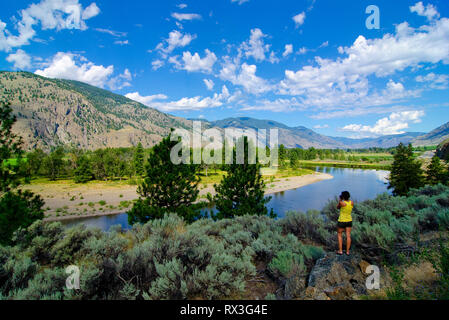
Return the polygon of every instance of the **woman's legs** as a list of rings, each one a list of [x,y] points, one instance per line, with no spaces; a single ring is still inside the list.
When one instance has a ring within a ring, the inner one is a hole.
[[[343,252],[343,237],[342,235],[345,229],[341,228],[339,228],[337,229],[338,233],[338,239],[339,249],[338,253],[342,254]]]
[[[349,256],[351,245],[351,234],[352,228],[348,227],[347,229],[346,227],[346,233],[347,243],[346,248],[346,252]]]

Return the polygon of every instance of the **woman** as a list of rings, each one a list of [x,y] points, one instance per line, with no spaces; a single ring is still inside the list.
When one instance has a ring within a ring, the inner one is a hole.
[[[346,245],[346,255],[350,255],[351,242],[352,220],[352,211],[354,207],[354,202],[350,200],[350,194],[348,191],[344,191],[340,196],[340,200],[337,207],[340,211],[340,214],[338,222],[338,233],[339,251],[336,253],[339,255],[343,255],[343,232],[346,232],[346,236],[347,240]]]

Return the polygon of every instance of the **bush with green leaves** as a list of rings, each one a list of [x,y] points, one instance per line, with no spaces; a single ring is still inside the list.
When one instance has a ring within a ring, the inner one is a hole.
[[[217,299],[239,295],[245,292],[247,281],[256,276],[256,263],[276,265],[279,251],[294,256],[298,264],[289,275],[278,273],[270,274],[277,280],[283,279],[290,296],[297,296],[305,280],[304,264],[308,266],[325,253],[321,249],[302,244],[294,234],[284,232],[280,222],[266,217],[246,216],[218,221],[202,220],[189,224],[175,214],[143,224],[138,224],[126,232],[121,232],[120,228],[115,228],[106,233],[95,229],[87,229],[82,226],[66,229],[59,223],[36,222],[26,230],[22,229],[15,233],[12,247],[0,247],[0,295],[6,299],[149,299],[153,300],[168,299]],[[76,264],[80,269],[80,289],[72,291],[65,289],[65,267]]]

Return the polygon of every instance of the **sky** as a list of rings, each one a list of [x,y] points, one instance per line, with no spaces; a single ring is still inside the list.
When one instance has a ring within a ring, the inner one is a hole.
[[[250,117],[277,121],[292,127],[304,126],[326,135],[360,138],[411,132],[427,132],[449,121],[449,0],[418,1],[398,0],[293,0],[200,0],[190,1],[46,0],[2,2],[0,17],[0,70],[13,71],[24,70],[48,77],[77,80],[118,93],[164,112],[191,119],[219,120],[230,117]]]

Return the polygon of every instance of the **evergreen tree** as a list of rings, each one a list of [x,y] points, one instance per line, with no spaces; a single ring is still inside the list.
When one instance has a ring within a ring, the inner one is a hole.
[[[5,165],[5,161],[9,159],[13,156],[20,156],[22,153],[21,145],[23,140],[12,133],[12,127],[16,120],[9,105],[3,104],[0,108],[0,204],[0,244],[5,245],[10,244],[11,238],[14,232],[20,228],[27,228],[35,221],[43,218],[44,214],[42,208],[44,204],[41,198],[28,191],[13,191],[19,184],[18,176],[12,173],[8,165]]]
[[[77,167],[74,172],[74,181],[77,183],[85,183],[90,181],[93,180],[93,175],[92,171],[91,164],[88,157],[86,155],[82,155],[77,159],[76,163]]]
[[[436,154],[432,159],[430,164],[427,169],[426,173],[427,177],[426,178],[426,182],[431,185],[435,185],[439,183],[445,183],[446,174],[445,169],[441,162],[439,157]]]
[[[199,165],[187,164],[174,164],[171,159],[171,152],[175,146],[180,142],[171,140],[171,134],[156,145],[152,150],[146,166],[146,177],[138,189],[139,199],[128,213],[129,224],[144,223],[150,220],[162,218],[166,213],[175,213],[182,217],[188,222],[192,222],[200,216],[199,206],[193,204],[197,199],[199,193],[198,188],[199,179],[197,175],[199,169]]]
[[[21,147],[22,139],[16,135],[12,133],[12,126],[16,121],[16,117],[12,114],[12,110],[9,104],[3,104],[0,108],[0,192],[6,192],[19,185],[19,178],[15,170],[11,164],[9,164],[9,159],[16,157],[20,157],[22,153]]]
[[[421,168],[421,163],[415,159],[411,143],[408,147],[401,143],[396,149],[390,175],[388,188],[393,190],[393,194],[399,196],[406,196],[410,189],[423,187],[425,182],[423,170]]]
[[[265,199],[264,191],[265,185],[260,172],[261,165],[256,160],[256,164],[249,164],[248,158],[250,145],[247,137],[244,137],[244,164],[236,164],[236,147],[233,151],[233,164],[226,165],[227,174],[223,178],[220,185],[215,185],[216,195],[213,197],[209,196],[209,200],[215,204],[218,212],[212,215],[214,219],[219,219],[232,218],[236,216],[251,215],[257,215],[261,216],[268,215],[268,210],[265,205],[271,200],[271,197]],[[269,215],[274,217],[273,209]]]
[[[136,148],[134,155],[134,159],[133,161],[135,170],[135,174],[139,176],[143,176],[145,172],[145,156],[143,147],[141,143],[140,142]]]

